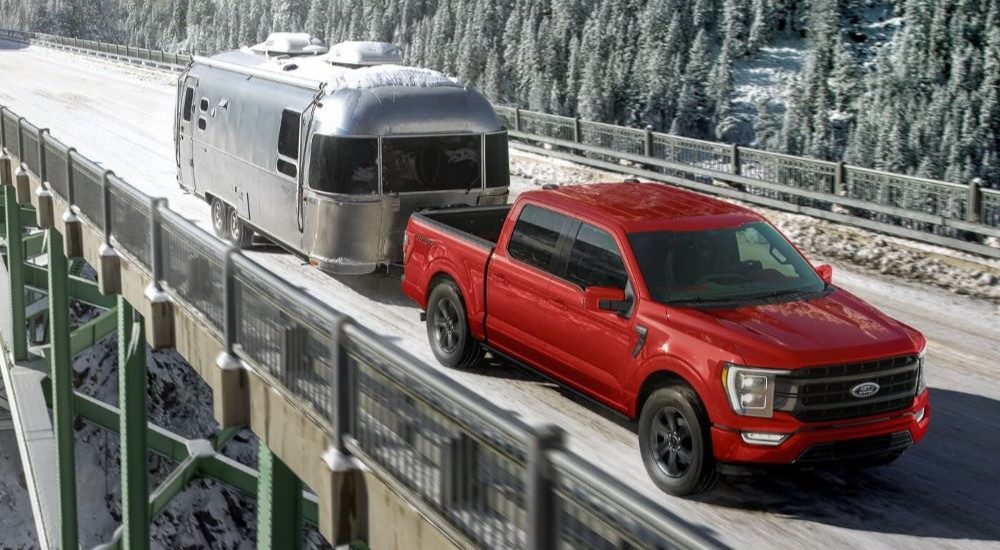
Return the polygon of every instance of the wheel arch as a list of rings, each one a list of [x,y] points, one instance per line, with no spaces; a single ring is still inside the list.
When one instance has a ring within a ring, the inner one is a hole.
[[[467,285],[463,285],[460,279],[446,262],[439,261],[432,265],[431,272],[423,296],[424,304],[429,305],[430,296],[436,286],[447,280],[452,282],[456,287],[463,306],[472,336],[477,340],[482,341],[484,334],[482,324],[482,304],[477,301],[471,300],[466,289]]]

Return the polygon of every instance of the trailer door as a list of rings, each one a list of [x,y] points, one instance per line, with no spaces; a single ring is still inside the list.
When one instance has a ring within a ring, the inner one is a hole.
[[[178,136],[179,168],[182,186],[192,191],[196,190],[194,171],[194,132],[193,127],[196,119],[195,115],[198,81],[198,77],[186,76],[178,102]]]

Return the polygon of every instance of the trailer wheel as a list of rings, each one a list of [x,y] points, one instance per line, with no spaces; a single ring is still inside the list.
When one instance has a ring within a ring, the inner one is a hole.
[[[229,208],[229,222],[228,235],[229,239],[237,248],[242,249],[249,248],[252,244],[254,231],[252,227],[241,219],[235,209]]]
[[[467,313],[457,286],[450,280],[444,280],[436,285],[432,290],[429,297],[426,324],[428,337],[433,353],[440,363],[451,368],[468,368],[476,365],[482,360],[485,354],[484,350],[471,334],[469,329]]]
[[[213,230],[216,235],[223,239],[229,239],[229,234],[228,224],[229,222],[229,208],[227,204],[217,198],[213,197],[211,203],[211,214]]]
[[[709,421],[699,398],[691,388],[684,385],[671,385],[653,392],[643,405],[639,420],[639,440],[642,459],[648,474],[657,487],[666,493],[677,496],[691,495],[707,491],[714,485],[718,478],[709,430]]]

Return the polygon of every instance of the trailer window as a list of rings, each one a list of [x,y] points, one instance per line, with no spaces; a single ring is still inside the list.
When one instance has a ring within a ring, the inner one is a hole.
[[[384,138],[382,151],[383,193],[403,193],[436,190],[463,190],[482,187],[481,135]]]
[[[203,97],[200,101],[200,110],[203,112],[207,112],[209,105],[209,101],[208,99]]]
[[[186,88],[183,104],[183,120],[186,122],[190,122],[192,117],[193,97],[194,88],[191,87]]]
[[[357,138],[315,135],[312,142],[312,150],[309,162],[309,186],[320,192],[361,195],[369,195],[378,193],[378,140],[374,138]]]
[[[300,119],[300,114],[286,109],[282,114],[281,124],[279,134],[278,153],[293,160],[298,160],[298,154]]]
[[[485,164],[486,187],[491,188],[508,187],[510,182],[509,175],[509,154],[507,132],[502,132],[498,133],[485,135],[485,151],[486,155]]]

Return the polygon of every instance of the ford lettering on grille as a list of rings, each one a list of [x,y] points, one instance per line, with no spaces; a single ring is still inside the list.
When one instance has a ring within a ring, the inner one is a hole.
[[[864,382],[851,388],[850,392],[854,397],[862,399],[871,397],[878,393],[880,389],[880,384],[873,382]]]

